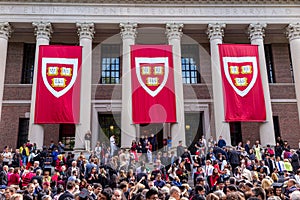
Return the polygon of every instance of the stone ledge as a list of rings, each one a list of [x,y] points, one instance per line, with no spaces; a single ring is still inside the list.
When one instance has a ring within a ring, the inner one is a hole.
[[[295,4],[299,3],[299,0],[266,0],[262,1],[256,0],[17,0],[13,1],[9,1],[10,3],[13,2],[22,2],[27,3],[31,2],[52,3],[97,3],[97,4],[101,3],[116,4],[114,3],[121,4],[119,3],[126,4],[211,4],[254,4],[252,5],[260,4],[264,5],[271,4],[269,5],[280,4],[286,4],[288,5]],[[0,2],[9,2],[6,0],[0,0]]]

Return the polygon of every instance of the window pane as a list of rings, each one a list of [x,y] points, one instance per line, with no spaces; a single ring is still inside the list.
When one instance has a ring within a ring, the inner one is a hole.
[[[191,77],[196,77],[196,72],[194,71],[192,72],[191,73]]]
[[[271,44],[267,44],[264,46],[265,52],[266,66],[267,70],[268,80],[269,83],[276,83],[275,79],[275,75],[273,61],[272,48]]]
[[[195,78],[191,78],[191,83],[196,84],[197,83],[197,79]]]
[[[33,80],[34,63],[35,59],[35,44],[24,44],[23,55],[23,59],[22,76],[21,83],[24,84],[32,84]]]
[[[185,82],[188,84],[189,83],[198,83],[200,80],[201,79],[197,77],[201,75],[196,71],[199,70],[197,62],[199,62],[199,52],[198,45],[183,45],[181,46],[182,50],[182,59],[181,57],[182,65],[182,76],[186,78]]]
[[[106,84],[113,84],[117,82],[115,78],[120,76],[120,57],[119,59],[120,53],[120,47],[119,45],[111,44],[104,44],[106,45],[102,45],[101,55],[102,59],[102,63],[101,64],[102,68],[102,72],[101,73],[102,77],[105,77],[105,79],[101,79],[101,83]]]

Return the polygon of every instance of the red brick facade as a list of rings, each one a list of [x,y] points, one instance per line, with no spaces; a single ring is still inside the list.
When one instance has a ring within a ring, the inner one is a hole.
[[[23,43],[19,42],[10,42],[8,49],[7,62],[5,74],[5,81],[2,114],[2,119],[0,123],[0,127],[2,139],[0,142],[0,147],[7,145],[14,147],[17,145],[19,126],[19,118],[27,118],[30,111],[31,85],[27,84],[21,85],[21,81],[23,60]],[[278,116],[280,132],[281,136],[286,140],[294,147],[298,146],[298,141],[300,137],[300,129],[294,85],[292,79],[290,68],[289,48],[287,43],[281,44],[272,44],[272,48],[276,83],[270,84],[270,90],[272,102],[273,116]],[[202,100],[209,105],[210,123],[210,130],[214,136],[214,127],[212,99],[211,73],[209,51],[209,43],[199,45],[201,82],[200,84],[188,85],[184,85],[184,98],[187,100]],[[102,100],[121,99],[121,85],[99,85],[99,80],[101,61],[100,50],[99,45],[94,45],[93,58],[92,91],[92,100]],[[256,140],[259,140],[259,123],[242,123],[242,138],[244,142],[249,139],[252,143]],[[45,136],[44,137],[44,144],[48,145],[51,140],[58,141],[59,137],[59,125],[44,125]],[[101,42],[105,39],[101,37]]]

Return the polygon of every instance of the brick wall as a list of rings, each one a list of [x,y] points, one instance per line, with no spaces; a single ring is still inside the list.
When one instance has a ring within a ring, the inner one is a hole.
[[[290,68],[290,63],[291,63],[289,55],[289,48],[288,44],[272,44],[272,50],[274,67],[275,77],[276,83],[292,83],[292,78]]]
[[[13,148],[17,148],[19,122],[19,118],[25,118],[25,113],[30,111],[30,105],[8,105],[10,106],[4,105],[2,108],[2,118],[0,122],[1,137],[0,144],[0,148],[5,147],[3,146],[8,145],[12,147]]]
[[[100,84],[98,85],[94,85],[92,88],[92,99],[102,100],[115,99],[121,99],[122,93],[122,86],[120,85],[104,84]]]
[[[32,86],[31,84],[26,84],[22,85],[5,85],[4,90],[3,99],[6,100],[31,100]]]
[[[296,103],[292,103],[288,104],[289,103],[282,104],[278,103],[274,103],[272,104],[273,116],[278,116],[279,118],[279,122],[280,132],[283,139],[288,141],[290,144],[292,148],[298,148],[298,144],[300,137],[300,129],[297,105]]]
[[[256,140],[260,140],[259,133],[259,123],[242,122],[241,124],[242,132],[242,140],[244,144],[245,144],[247,140],[250,140],[252,146]]]
[[[30,100],[31,96],[31,85],[19,85],[21,80],[22,73],[23,43],[15,43],[9,42],[6,71],[5,76],[4,100]],[[277,84],[270,84],[271,99],[295,99],[295,93],[294,84],[287,84],[292,82],[290,74],[288,44],[272,44],[275,75]],[[211,75],[211,68],[209,52],[209,43],[201,43],[199,46],[200,62],[201,84],[195,85],[184,85],[184,99],[203,99],[208,100],[212,98]],[[279,117],[280,129],[282,137],[290,142],[292,146],[296,146],[300,137],[299,124],[297,106],[295,103],[272,103],[273,115]],[[1,135],[5,138],[5,143],[0,141],[0,145],[3,146],[7,144],[15,147],[17,142],[18,132],[18,123],[20,117],[25,117],[25,113],[30,111],[30,105],[19,104],[20,106],[4,104],[2,112],[2,120],[0,124]],[[92,85],[92,99],[100,100],[121,99],[122,89],[121,85],[97,85],[100,77],[100,65],[101,57],[100,46],[97,44],[93,44],[93,64],[92,83],[96,85]],[[259,138],[259,123],[242,123],[242,134],[244,143],[248,138],[252,143]],[[59,125],[44,125],[45,134],[44,141],[47,146],[51,140],[58,141],[59,137]],[[215,136],[213,104],[209,104],[211,133]],[[109,35],[104,35],[99,42],[100,43],[107,39]]]
[[[5,73],[5,84],[20,84],[22,75],[23,54],[23,43],[10,43],[9,41],[8,46],[7,61]]]
[[[44,144],[45,145],[49,146],[52,139],[55,142],[53,143],[57,143],[59,139],[59,124],[46,124],[42,126],[44,127]]]
[[[282,85],[284,84],[270,84],[269,86],[271,99],[296,99],[295,88],[294,84]]]

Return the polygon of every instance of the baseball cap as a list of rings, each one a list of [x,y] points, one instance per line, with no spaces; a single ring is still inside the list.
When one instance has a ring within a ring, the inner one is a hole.
[[[79,196],[81,198],[85,198],[89,195],[89,191],[85,188],[84,188],[80,191]]]

